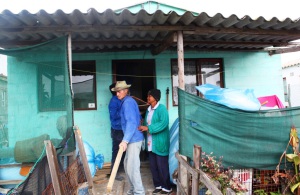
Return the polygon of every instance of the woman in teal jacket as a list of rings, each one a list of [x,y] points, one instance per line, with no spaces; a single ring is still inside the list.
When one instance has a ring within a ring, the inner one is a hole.
[[[147,134],[146,139],[146,147],[149,152],[150,170],[151,168],[152,177],[155,188],[152,194],[169,194],[172,192],[169,173],[169,166],[168,159],[170,142],[169,131],[169,119],[168,112],[165,106],[159,103],[161,93],[159,89],[153,89],[148,92],[147,102],[151,105],[147,109],[143,125],[138,128]]]

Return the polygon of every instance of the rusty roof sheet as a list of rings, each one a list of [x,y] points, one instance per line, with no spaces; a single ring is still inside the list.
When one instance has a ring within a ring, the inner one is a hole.
[[[174,32],[183,31],[184,45],[185,49],[198,50],[215,50],[238,51],[244,50],[251,51],[262,50],[267,47],[287,46],[289,42],[300,38],[300,21],[287,18],[284,20],[280,20],[275,17],[270,20],[260,17],[253,19],[247,15],[239,19],[235,14],[225,18],[221,13],[210,16],[203,12],[196,16],[191,12],[187,11],[182,16],[174,12],[164,13],[159,9],[151,15],[142,9],[138,13],[134,14],[126,9],[119,13],[115,13],[112,9],[108,9],[101,13],[92,8],[85,13],[77,10],[67,14],[60,10],[50,14],[43,10],[33,14],[25,10],[15,14],[8,10],[4,10],[0,15],[0,47],[5,48],[12,48],[35,44],[51,40],[70,33],[72,36],[72,48],[74,52],[90,52],[123,51],[153,49],[163,44],[167,37]],[[176,41],[167,48],[170,49],[176,49]]]

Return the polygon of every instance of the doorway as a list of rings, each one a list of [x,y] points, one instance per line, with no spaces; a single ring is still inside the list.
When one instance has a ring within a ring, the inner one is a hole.
[[[113,74],[114,72],[113,80],[116,81],[120,81],[124,80],[128,83],[126,84],[131,84],[130,91],[130,95],[138,98],[144,101],[148,100],[147,99],[147,94],[149,90],[154,88],[156,87],[155,70],[155,60],[114,60],[112,61],[113,67]]]
[[[135,97],[144,101],[142,102],[136,99],[139,107],[140,113],[143,119],[145,116],[145,112],[148,107],[144,102],[147,102],[147,96],[150,89],[156,88],[155,69],[155,60],[112,60],[113,74],[113,82],[125,80],[127,84],[131,84],[130,91],[130,95]],[[141,161],[146,161],[148,157],[148,152],[145,150],[141,150],[140,157]]]

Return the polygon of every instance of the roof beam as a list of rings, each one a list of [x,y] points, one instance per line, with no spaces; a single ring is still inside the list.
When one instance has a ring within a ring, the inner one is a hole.
[[[163,48],[164,47],[168,47],[177,42],[171,39],[176,39],[175,34],[177,33],[174,34],[169,34],[171,35],[163,40],[164,41],[158,40],[77,40],[79,41],[74,40],[72,41],[72,45],[76,46],[83,45],[87,45],[91,44],[98,45],[106,45],[110,44],[115,45],[113,44],[123,45],[130,44],[134,45],[143,44],[161,44],[161,45],[152,50],[154,52],[159,49],[159,47]],[[203,44],[210,45],[208,44],[221,45],[229,44],[232,45],[241,45],[256,46],[260,46],[269,47],[267,46],[281,47],[291,45],[287,43],[275,42],[271,42],[249,41],[225,41],[203,40],[184,40],[184,44],[199,44],[197,45]],[[15,41],[3,41],[0,43],[0,47],[5,48],[17,47],[34,45],[42,43],[41,41],[17,41],[13,40]]]
[[[206,27],[188,26],[182,26],[176,25],[178,26],[168,25],[161,26],[151,25],[143,25],[137,26],[123,25],[79,25],[75,26],[69,25],[64,25],[64,26],[32,27],[0,27],[0,33],[8,33],[12,34],[19,33],[50,33],[48,32],[57,33],[70,33],[68,32],[88,33],[106,31],[168,31],[184,31],[184,34],[212,34],[210,33],[216,34],[220,33],[225,34],[253,35],[266,35],[271,36],[269,35],[284,36],[295,36],[300,37],[300,30],[284,30],[262,29],[233,28]]]
[[[269,53],[269,55],[280,54],[287,53],[296,52],[300,51],[300,45],[297,45],[297,46],[286,48],[277,49],[268,51]]]
[[[178,42],[177,41],[177,33],[175,32],[171,32],[173,33],[169,33],[159,46],[151,50],[152,55],[157,55],[162,52],[174,43]]]

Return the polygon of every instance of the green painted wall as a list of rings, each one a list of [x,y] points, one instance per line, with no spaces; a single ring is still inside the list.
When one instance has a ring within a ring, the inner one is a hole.
[[[87,141],[94,149],[96,154],[102,153],[105,158],[105,162],[109,162],[111,158],[111,149],[110,126],[108,108],[108,104],[111,97],[108,87],[112,82],[112,60],[139,59],[154,59],[156,64],[156,80],[157,88],[162,91],[161,103],[166,104],[166,90],[168,86],[170,90],[169,103],[170,127],[178,116],[178,107],[172,105],[172,94],[171,65],[170,66],[171,59],[177,59],[177,51],[169,51],[153,57],[149,51],[137,51],[135,52],[101,53],[79,54],[73,54],[73,61],[84,60],[96,60],[97,82],[97,110],[85,111],[74,111],[74,119],[75,123],[81,130],[83,139]],[[56,127],[56,119],[65,113],[59,112],[38,112],[37,103],[37,75],[35,67],[27,67],[33,65],[25,63],[21,64],[16,60],[10,59],[8,65],[8,111],[10,147],[14,146],[15,141],[21,140],[45,133],[50,134],[52,138],[59,136]],[[276,94],[283,102],[283,84],[282,80],[280,55],[269,56],[267,53],[249,52],[186,52],[184,58],[222,58],[224,62],[224,67],[225,87],[229,88],[244,89],[249,88],[254,89],[256,97]],[[22,83],[16,87],[10,87],[11,85],[17,86],[10,82]],[[27,130],[26,134],[21,132],[25,129]],[[29,126],[34,128],[27,129]],[[27,111],[31,111],[29,115]],[[39,127],[43,124],[42,128]]]
[[[170,90],[169,104],[170,124],[170,128],[178,115],[178,111],[177,107],[172,106],[172,87],[170,59],[178,57],[176,51],[163,53],[157,56],[153,56],[147,51],[140,52],[99,53],[87,54],[73,54],[73,60],[96,60],[97,78],[97,103],[98,109],[94,111],[75,111],[74,114],[75,125],[78,125],[82,133],[83,139],[90,143],[94,149],[96,154],[103,154],[106,162],[109,162],[111,157],[111,148],[110,127],[108,111],[108,105],[111,95],[108,88],[112,81],[112,60],[131,59],[155,59],[156,65],[156,80],[157,86],[162,92],[161,102],[165,105],[166,99],[165,91],[168,86]],[[281,72],[281,66],[280,55],[269,56],[267,53],[247,52],[190,52],[185,54],[185,58],[222,58],[224,61],[224,66],[225,86],[229,88],[244,89],[249,88],[254,89],[256,97],[276,94],[283,102],[283,86]]]
[[[1,130],[2,124],[7,124],[7,116],[8,112],[7,107],[7,77],[5,75],[1,74],[0,75],[0,132]],[[0,142],[0,146],[1,148],[1,144]],[[4,98],[3,96],[4,94]],[[1,138],[0,140],[1,142]]]

